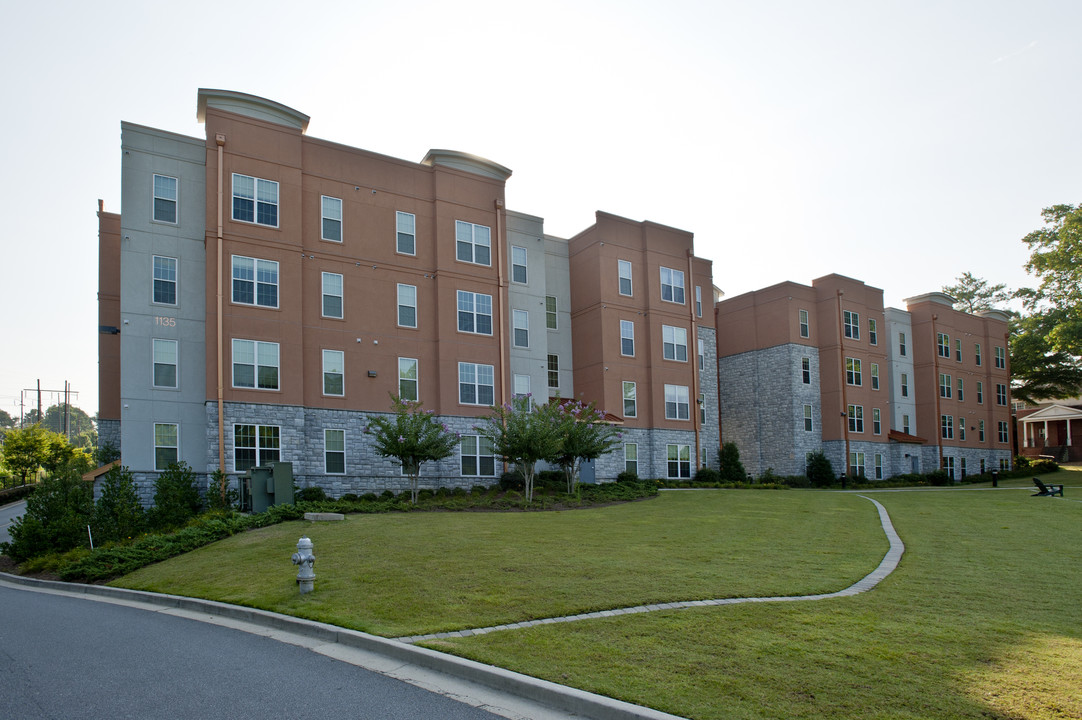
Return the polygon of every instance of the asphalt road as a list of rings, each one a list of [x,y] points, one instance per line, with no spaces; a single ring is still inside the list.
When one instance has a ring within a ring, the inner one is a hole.
[[[33,720],[39,718],[219,718],[265,720],[269,718],[348,718],[473,720],[499,717],[409,684],[277,640],[167,614],[83,599],[0,586],[0,717]]]
[[[3,506],[0,506],[0,542],[5,542],[10,541],[10,537],[8,529],[15,518],[19,517],[25,512],[26,506],[26,501],[20,501]]]

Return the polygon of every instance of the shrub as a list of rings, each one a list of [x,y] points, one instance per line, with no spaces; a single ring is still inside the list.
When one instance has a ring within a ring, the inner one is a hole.
[[[145,530],[147,523],[146,513],[140,501],[132,473],[126,466],[115,466],[102,477],[101,494],[94,507],[93,526],[96,533],[98,542],[122,540],[135,537]]]
[[[340,496],[339,500],[346,502],[358,502],[361,498],[357,494],[353,493],[346,493]],[[372,500],[377,497],[372,493]]]
[[[464,498],[467,494],[465,489],[461,487],[456,487],[451,491],[452,496],[458,498]]]
[[[231,510],[239,505],[239,494],[237,490],[228,487],[228,480],[226,475],[220,468],[212,473],[206,495],[206,504],[208,509],[215,510]]]
[[[1030,458],[1023,456],[1015,456],[1013,459],[1013,467],[1020,470],[1029,468],[1031,464]]]
[[[777,478],[777,480],[791,488],[808,488],[812,487],[812,482],[806,475],[793,475],[784,477]]]
[[[10,542],[0,544],[0,550],[17,562],[22,562],[32,557],[52,552],[63,552],[88,543],[87,526],[91,521],[94,510],[91,486],[76,472],[71,471],[43,480],[35,492],[27,497],[27,506],[24,515],[13,522],[9,529]]]
[[[835,480],[832,465],[825,455],[822,450],[817,450],[808,457],[806,475],[811,485],[815,487],[827,487],[833,484]]]
[[[535,480],[535,488],[562,491],[566,490],[567,486],[567,482],[566,477],[562,471],[545,470],[537,473]]]
[[[394,492],[388,489],[381,492],[380,498],[387,500],[394,500],[396,496]]]
[[[195,473],[185,462],[170,464],[165,471],[161,473],[155,481],[154,505],[148,513],[148,520],[153,528],[180,527],[200,512],[202,505],[195,481]],[[220,492],[216,488],[211,490],[212,495],[217,492],[220,501]]]
[[[316,486],[312,486],[301,489],[296,495],[296,499],[300,501],[311,502],[317,502],[327,500],[327,495],[323,488]]]
[[[927,474],[926,477],[929,483],[934,486],[943,486],[950,485],[952,482],[950,477],[945,470],[940,469]]]
[[[742,482],[746,480],[746,471],[740,459],[739,450],[735,443],[730,442],[724,444],[720,450],[719,455],[719,474],[722,479],[727,482]]]
[[[116,460],[120,459],[121,455],[120,450],[111,442],[105,442],[96,449],[93,454],[95,460],[99,466],[106,465]]]
[[[11,503],[24,499],[33,492],[37,488],[37,484],[28,484],[0,490],[0,505]]]
[[[719,471],[709,467],[703,467],[698,469],[694,477],[695,482],[709,484],[717,484],[721,482],[721,475]]]
[[[617,476],[616,481],[625,483],[630,482],[638,482],[639,480],[637,473],[631,472],[626,470],[621,472]]]
[[[1053,472],[1059,469],[1059,466],[1057,462],[1053,460],[1042,459],[1031,464],[1030,469],[1038,473],[1046,473]]]
[[[525,491],[525,479],[521,472],[514,470],[502,474],[500,478],[499,485],[500,489],[506,491],[510,490]]]
[[[483,494],[487,493],[489,489],[488,486],[480,485],[473,485],[469,491],[471,495],[476,495]]]
[[[366,502],[377,502],[380,498],[375,493],[369,492],[360,496],[359,500]]]

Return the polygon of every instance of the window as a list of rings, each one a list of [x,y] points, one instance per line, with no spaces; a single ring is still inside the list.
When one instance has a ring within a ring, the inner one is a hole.
[[[879,373],[879,367],[877,363],[872,363],[870,367],[871,381],[871,386],[873,390],[880,390]]]
[[[975,362],[977,366],[982,366],[982,354],[981,347],[980,343],[975,343]]]
[[[850,432],[856,432],[863,433],[864,429],[863,424],[863,407],[859,405],[854,405],[850,404],[847,411],[848,417],[848,428]]]
[[[417,401],[419,398],[418,375],[418,359],[398,357],[398,373],[399,395],[402,400],[407,401]]]
[[[700,422],[700,426],[705,425],[706,421],[706,397],[705,393],[699,393],[697,403],[699,408]]]
[[[343,315],[343,278],[341,274],[322,272],[322,313],[323,317],[342,319]]]
[[[322,353],[323,371],[323,395],[344,396],[344,351],[323,349]]]
[[[999,467],[1001,471],[1005,471],[1010,469],[1010,460],[1007,458],[999,458]]]
[[[958,433],[960,441],[966,441],[966,422],[964,417],[959,417],[958,424]]]
[[[177,388],[177,380],[178,345],[176,340],[153,339],[152,343],[153,361],[153,386],[163,388]]]
[[[960,477],[964,480],[967,474],[966,458],[964,457],[959,458],[960,464]]]
[[[627,296],[632,296],[632,266],[631,262],[623,260],[618,260],[618,274],[619,294]]]
[[[461,221],[456,221],[456,258],[460,261],[488,266],[491,264],[491,232],[489,227]]]
[[[810,384],[811,377],[810,358],[804,357],[801,361],[802,384]]]
[[[154,174],[153,179],[153,204],[152,215],[154,221],[175,224],[177,223],[178,182],[176,178]]]
[[[478,476],[491,477],[496,475],[493,447],[493,441],[487,437],[475,435],[462,436],[460,445],[461,459],[460,467],[462,476]]]
[[[985,422],[983,419],[978,421],[978,439],[981,443],[985,441]]]
[[[942,468],[952,480],[955,478],[955,458],[951,456],[944,456],[942,459]]]
[[[910,434],[910,416],[907,414],[902,414],[902,432],[906,434]]]
[[[954,435],[954,423],[953,416],[947,415],[941,415],[941,439],[953,439]]]
[[[525,248],[516,246],[511,246],[511,267],[512,271],[511,276],[512,281],[516,283],[525,284],[528,282],[527,268],[527,252]]]
[[[239,256],[232,256],[232,303],[278,308],[278,280],[279,262]]]
[[[513,398],[517,399],[530,397],[531,392],[531,375],[514,374],[513,379]]]
[[[877,323],[875,319],[869,318],[868,322],[869,326],[869,344],[873,345],[877,345]]]
[[[559,389],[559,359],[557,354],[549,354],[547,357],[547,386],[551,389]]]
[[[955,357],[957,362],[962,362],[962,343],[961,339],[955,339]]]
[[[330,474],[345,474],[345,431],[341,429],[324,429],[324,436],[325,473]]]
[[[252,388],[274,390],[279,390],[279,344],[275,343],[236,339],[232,339],[233,386],[239,388]]]
[[[976,386],[976,400],[978,404],[983,404],[983,381],[977,381]]]
[[[489,365],[461,362],[458,363],[459,371],[459,404],[491,406],[494,401],[494,367]]]
[[[457,294],[458,302],[458,330],[462,332],[492,335],[492,297],[488,295],[459,290]]]
[[[667,446],[667,478],[691,478],[690,445],[681,445],[671,444]]]
[[[900,391],[901,397],[908,397],[909,393],[908,392],[909,385],[908,384],[908,377],[907,373],[902,373],[900,381]]]
[[[810,433],[813,429],[813,414],[812,416],[813,409],[811,404],[803,404],[803,414],[804,430]]]
[[[703,372],[705,369],[705,355],[704,340],[700,338],[697,342],[697,346],[698,364],[700,372]]]
[[[979,463],[979,472],[980,474],[984,474],[986,470],[986,462],[984,458],[980,458]]]
[[[899,355],[903,357],[907,355],[907,344],[906,333],[900,331],[898,335],[899,349]]]
[[[153,302],[158,304],[177,305],[177,260],[173,258],[160,256],[153,256]]]
[[[939,373],[939,390],[941,398],[946,398],[948,399],[952,397],[952,379],[949,374]]]
[[[690,420],[689,392],[687,386],[669,385],[664,385],[665,403],[665,415],[666,419],[675,420]]]
[[[635,382],[629,381],[623,381],[622,385],[623,403],[623,412],[625,417],[637,417],[637,386]]]
[[[696,313],[697,317],[702,317],[702,290],[701,286],[695,286],[695,299]]]
[[[634,356],[635,352],[634,347],[634,321],[620,320],[621,340],[621,354],[625,356]]]
[[[321,229],[322,235],[322,239],[337,242],[342,242],[342,199],[325,196],[321,196],[321,210],[322,224]]]
[[[861,386],[862,382],[861,360],[854,358],[846,358],[846,382],[848,385]]]
[[[865,466],[865,452],[850,452],[849,472],[850,476],[857,477],[864,477],[866,473]]]
[[[513,328],[513,343],[515,347],[525,348],[529,348],[529,336],[528,315],[527,311],[514,309],[512,312]]]
[[[398,325],[403,327],[417,328],[417,290],[416,286],[403,284],[397,284],[398,321]]]
[[[546,328],[549,330],[558,330],[557,298],[554,296],[546,296],[545,300],[546,308]]]
[[[873,408],[872,416],[873,430],[873,434],[880,435],[882,430],[881,421],[881,412],[879,408]]]
[[[663,325],[663,355],[665,359],[687,362],[687,331],[685,328]]]
[[[957,378],[957,392],[956,397],[959,402],[964,402],[964,382],[963,378]]]
[[[1000,443],[1008,443],[1008,423],[1005,421],[998,421],[997,425],[998,441]]]
[[[670,269],[665,267],[660,267],[661,287],[661,292],[662,300],[682,304],[684,303],[684,275],[683,271]]]
[[[1007,406],[1007,386],[1004,384],[996,384],[996,404],[1002,406]]]
[[[948,358],[950,357],[950,340],[948,335],[941,333],[937,333],[937,352],[938,356]]]
[[[396,251],[401,254],[416,255],[416,220],[414,214],[405,212],[398,211],[396,214]]]
[[[247,470],[255,466],[264,466],[272,462],[280,462],[280,428],[276,426],[244,425],[234,425],[234,470],[239,473]]]
[[[994,349],[994,366],[998,369],[1006,369],[1005,349],[1001,346],[996,346]]]
[[[883,480],[883,455],[877,452],[874,456],[874,474],[875,479],[879,480]]]
[[[633,473],[637,475],[638,470],[637,459],[637,444],[633,443],[624,443],[625,468],[625,472]]]
[[[233,198],[232,213],[233,220],[264,225],[278,228],[278,182],[233,173],[232,178],[232,194]]]
[[[170,465],[178,462],[178,452],[179,448],[178,437],[178,424],[154,423],[154,443],[155,471],[165,471]]]
[[[859,340],[859,314],[849,311],[843,311],[844,337]]]
[[[801,309],[798,312],[800,337],[805,338],[810,337],[809,315],[807,310]]]

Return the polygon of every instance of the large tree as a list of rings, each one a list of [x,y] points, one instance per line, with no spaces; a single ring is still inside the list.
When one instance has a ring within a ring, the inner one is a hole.
[[[15,426],[16,422],[15,420],[7,411],[0,409],[0,428],[10,428]]]
[[[374,438],[376,454],[398,460],[405,474],[409,477],[412,503],[417,503],[419,475],[421,466],[424,462],[441,460],[450,456],[460,441],[458,433],[451,431],[449,427],[435,419],[433,412],[423,410],[420,402],[404,401],[398,396],[392,395],[392,416],[375,416],[364,431]]]
[[[582,462],[596,459],[618,446],[621,435],[618,429],[611,424],[604,422],[605,413],[597,409],[594,403],[586,404],[575,400],[564,402],[553,399],[551,411],[556,421],[559,442],[558,449],[547,460],[561,467],[564,472],[569,494],[575,491]]]
[[[93,465],[90,455],[81,449],[73,446],[61,435],[47,430],[38,425],[32,425],[26,427],[7,431],[0,454],[5,466],[15,475],[21,478],[24,484],[42,468],[51,476],[69,469],[79,473],[88,471]]]
[[[477,428],[482,436],[492,441],[494,454],[516,465],[523,475],[525,482],[525,502],[532,502],[535,473],[537,462],[554,456],[560,448],[559,421],[554,403],[537,406],[532,405],[529,395],[516,398],[510,403],[493,407],[491,415]]]
[[[1004,283],[992,284],[981,278],[976,277],[969,272],[964,272],[957,280],[956,284],[942,287],[943,292],[952,296],[955,300],[954,308],[968,313],[975,313],[993,309],[1004,310],[1003,306],[1011,299],[1011,294]]]

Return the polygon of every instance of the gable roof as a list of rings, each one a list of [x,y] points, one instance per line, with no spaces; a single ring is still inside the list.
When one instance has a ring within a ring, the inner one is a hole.
[[[1019,422],[1025,423],[1077,419],[1082,419],[1082,409],[1059,404],[1052,404],[1023,417],[1019,417]]]

